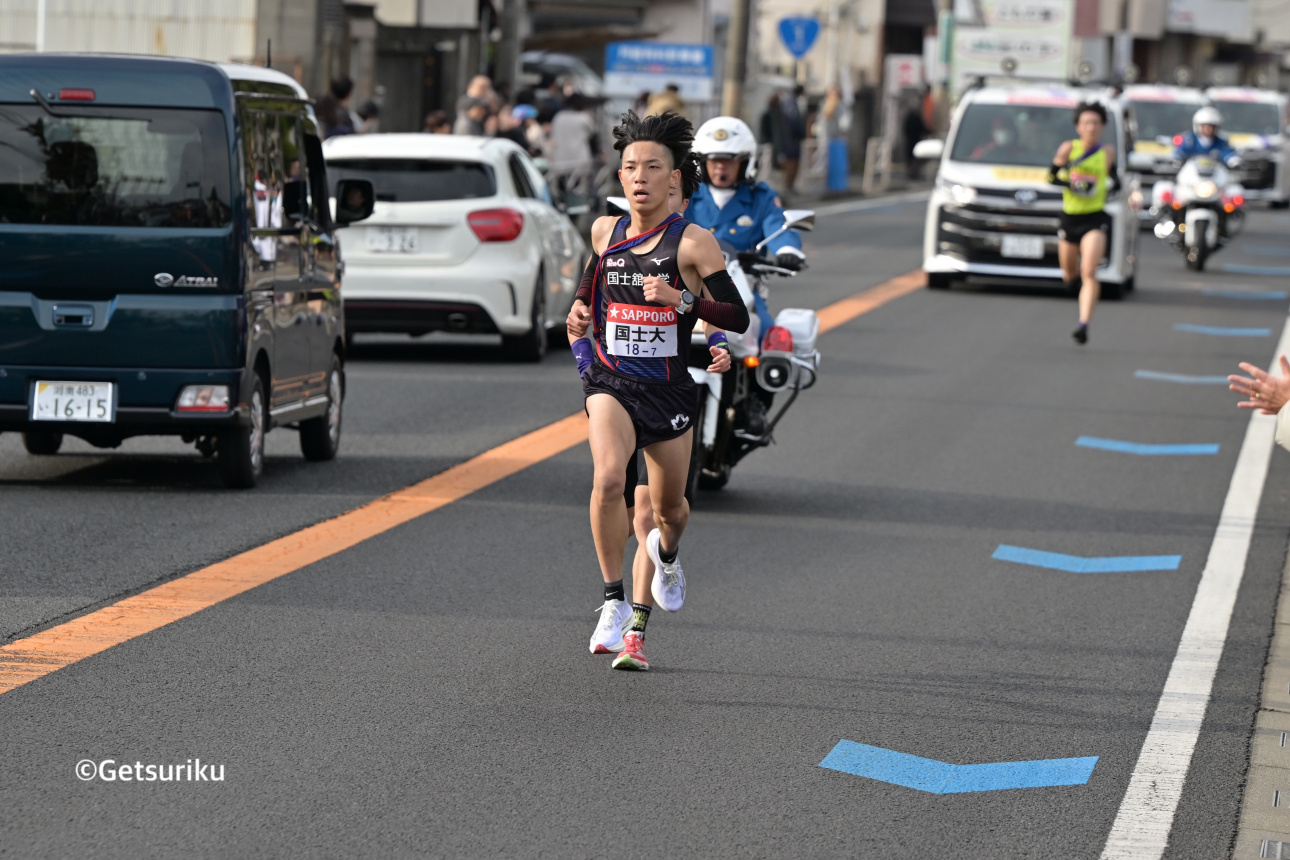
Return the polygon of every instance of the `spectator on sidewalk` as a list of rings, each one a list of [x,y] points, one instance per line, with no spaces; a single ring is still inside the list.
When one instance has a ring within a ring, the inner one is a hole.
[[[1284,355],[1279,358],[1281,377],[1274,377],[1255,365],[1241,361],[1240,366],[1249,376],[1229,375],[1229,389],[1249,398],[1237,404],[1241,409],[1259,409],[1264,415],[1277,415],[1275,441],[1284,448],[1290,450],[1290,409],[1285,408],[1290,401],[1290,363]]]
[[[327,92],[315,104],[315,113],[321,125],[324,139],[352,133],[359,124],[349,110],[349,104],[353,89],[353,82],[345,76],[332,81]]]
[[[550,142],[550,174],[553,186],[558,189],[562,197],[566,195],[579,197],[585,200],[589,195],[589,187],[595,154],[598,150],[595,120],[587,108],[587,101],[581,94],[575,93],[567,101],[565,107],[556,113],[551,123]]]
[[[903,140],[903,151],[905,156],[907,177],[911,180],[921,179],[922,166],[921,161],[915,158],[913,152],[915,145],[927,136],[928,130],[924,120],[922,104],[909,107],[905,114],[902,126]]]
[[[453,133],[459,135],[470,135],[481,136],[485,134],[485,123],[488,118],[488,103],[481,99],[467,96],[458,101],[458,115],[452,129]]]
[[[798,85],[795,89],[793,95],[782,96],[779,101],[780,114],[783,125],[782,153],[780,166],[784,174],[784,181],[781,191],[791,193],[799,171],[802,146],[802,142],[806,136],[806,125],[797,99],[804,93],[804,87]]]
[[[685,117],[686,103],[680,95],[678,85],[670,82],[663,91],[650,97],[646,111],[646,116],[661,116],[666,110],[670,110]]]
[[[425,117],[424,126],[424,131],[428,133],[447,134],[452,134],[452,124],[449,120],[447,114],[441,110],[436,110],[431,112]]]
[[[356,133],[362,134],[379,133],[380,115],[380,106],[373,100],[369,100],[357,111],[361,122],[360,126],[356,129]]]

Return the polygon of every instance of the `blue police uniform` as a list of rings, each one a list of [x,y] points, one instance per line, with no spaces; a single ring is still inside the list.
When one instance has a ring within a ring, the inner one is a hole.
[[[1231,158],[1238,155],[1237,151],[1232,147],[1226,138],[1216,135],[1207,147],[1194,132],[1188,132],[1184,135],[1182,143],[1176,146],[1174,155],[1177,160],[1184,160],[1196,156],[1215,158],[1226,163]]]
[[[707,183],[703,183],[692,196],[685,214],[687,220],[710,230],[716,238],[726,241],[742,252],[751,250],[766,237],[783,227],[783,208],[775,191],[762,181],[755,184],[742,183],[737,186],[734,195],[724,207],[718,207]],[[773,255],[785,248],[801,249],[801,240],[798,232],[790,229],[768,243],[767,250]],[[755,297],[755,309],[760,320],[763,334],[774,322],[763,299],[758,293]]]

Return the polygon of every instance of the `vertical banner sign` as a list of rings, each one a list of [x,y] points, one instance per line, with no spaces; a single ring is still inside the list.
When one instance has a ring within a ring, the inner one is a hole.
[[[780,20],[778,29],[781,39],[789,52],[796,59],[800,59],[806,55],[818,39],[820,31],[820,24],[816,19],[807,17],[787,17]]]
[[[673,84],[677,85],[681,97],[688,101],[706,102],[713,98],[714,61],[713,46],[709,44],[682,44],[647,42],[617,42],[606,45],[606,60],[604,81],[606,94],[615,97],[635,97],[644,92],[658,92]]]
[[[954,31],[953,40],[951,86],[954,98],[958,96],[976,75],[1001,75],[1003,60],[1010,59],[1017,63],[1015,74],[1022,77],[1051,79],[1054,83],[1065,82],[1070,74],[1071,42],[1074,20],[1073,0],[979,0],[982,26],[969,26],[960,21]]]

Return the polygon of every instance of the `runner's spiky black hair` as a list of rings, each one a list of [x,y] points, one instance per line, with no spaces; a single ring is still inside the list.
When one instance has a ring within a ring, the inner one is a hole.
[[[1108,114],[1104,105],[1098,102],[1092,101],[1080,103],[1074,110],[1073,121],[1077,126],[1082,113],[1091,112],[1099,116],[1104,126],[1108,121]]]
[[[698,189],[701,179],[702,166],[697,154],[690,152],[681,164],[681,192],[683,200],[689,200]]]
[[[691,159],[690,148],[694,138],[694,128],[686,118],[670,110],[666,110],[660,115],[651,115],[642,119],[630,110],[622,115],[620,123],[612,130],[615,140],[614,149],[622,154],[629,145],[639,142],[656,142],[669,151],[673,169],[682,168],[683,178],[687,171],[685,166]]]

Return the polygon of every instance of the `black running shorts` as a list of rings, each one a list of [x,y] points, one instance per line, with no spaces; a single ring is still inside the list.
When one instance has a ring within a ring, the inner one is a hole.
[[[640,454],[639,450],[634,450],[631,455],[627,464],[624,494],[626,506],[631,509],[635,506],[635,490],[640,483],[639,474],[639,464]]]
[[[1071,214],[1061,213],[1058,235],[1061,240],[1078,245],[1086,234],[1098,229],[1109,236],[1111,224],[1110,216],[1103,210],[1095,213],[1081,214]]]
[[[650,445],[682,436],[692,427],[697,409],[697,389],[688,373],[680,382],[658,382],[630,377],[612,370],[597,361],[588,370],[582,379],[585,397],[600,393],[611,395],[625,409],[632,421],[636,434],[636,449],[646,448]]]

